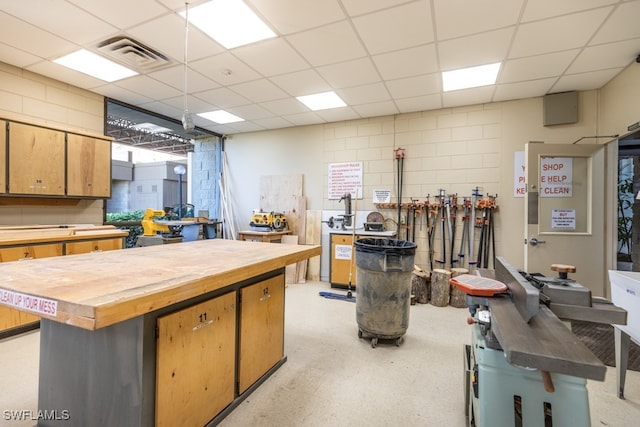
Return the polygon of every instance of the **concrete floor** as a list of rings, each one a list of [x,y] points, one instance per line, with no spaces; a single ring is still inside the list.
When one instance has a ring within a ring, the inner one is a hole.
[[[236,408],[222,423],[222,427],[251,426],[387,426],[392,425],[465,427],[463,385],[463,345],[470,341],[470,326],[466,325],[467,310],[427,305],[411,306],[409,326],[403,343],[397,348],[394,343],[380,342],[374,350],[368,340],[358,338],[354,303],[323,298],[317,295],[320,290],[330,290],[326,282],[288,285],[286,297],[285,353],[288,361],[258,389]],[[0,341],[0,426],[26,427],[35,425],[34,420],[16,421],[7,419],[8,411],[37,410],[39,335],[38,331]],[[640,372],[628,371],[625,400],[617,399],[615,391],[615,369],[608,368],[605,382],[588,381],[588,387],[592,426],[624,427],[634,425],[640,420]]]

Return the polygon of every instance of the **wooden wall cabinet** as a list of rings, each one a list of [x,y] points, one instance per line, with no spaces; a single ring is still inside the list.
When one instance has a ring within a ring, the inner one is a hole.
[[[238,381],[240,395],[244,392],[279,361],[284,357],[284,275],[279,275],[274,277],[240,289],[240,331]]]
[[[7,125],[6,121],[0,120],[0,194],[5,193],[6,191],[6,143]]]
[[[110,197],[111,183],[111,141],[82,135],[67,133],[67,196],[98,197]]]
[[[28,195],[48,195],[61,196],[65,195],[65,133],[61,131],[13,122],[9,122],[9,193]]]

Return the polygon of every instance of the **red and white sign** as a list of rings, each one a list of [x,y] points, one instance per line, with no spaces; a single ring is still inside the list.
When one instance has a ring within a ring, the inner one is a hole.
[[[346,194],[351,194],[352,198],[362,198],[362,162],[348,162],[344,163],[333,163],[328,165],[328,199],[340,199]]]
[[[572,197],[572,158],[560,157],[542,157],[540,161],[540,197]]]
[[[39,314],[51,316],[57,316],[57,301],[25,294],[18,292],[2,289],[0,287],[0,303],[9,306]]]

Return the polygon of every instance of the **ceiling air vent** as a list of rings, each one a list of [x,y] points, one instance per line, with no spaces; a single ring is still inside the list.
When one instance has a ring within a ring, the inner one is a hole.
[[[149,72],[169,65],[171,62],[167,56],[131,38],[123,36],[117,36],[104,41],[98,44],[97,48],[100,53],[109,58],[138,72]]]

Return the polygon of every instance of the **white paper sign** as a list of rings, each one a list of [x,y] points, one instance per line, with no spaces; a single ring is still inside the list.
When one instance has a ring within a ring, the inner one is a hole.
[[[525,197],[525,162],[524,151],[516,151],[514,154],[514,197]]]
[[[391,191],[389,190],[375,190],[374,188],[373,193],[373,203],[390,203],[391,201]]]
[[[576,230],[576,211],[573,209],[553,209],[551,215],[551,228],[555,229]]]
[[[18,292],[2,289],[0,289],[0,303],[36,313],[46,315],[53,316],[57,316],[57,301],[25,294]]]
[[[328,199],[340,199],[346,194],[351,194],[352,198],[362,198],[362,162],[349,162],[345,163],[333,163],[328,165]]]
[[[572,158],[556,157],[543,157],[540,161],[540,197],[572,197]]]
[[[334,249],[335,249],[334,253],[335,257],[335,259],[344,260],[351,260],[353,251],[351,245],[335,245]]]

